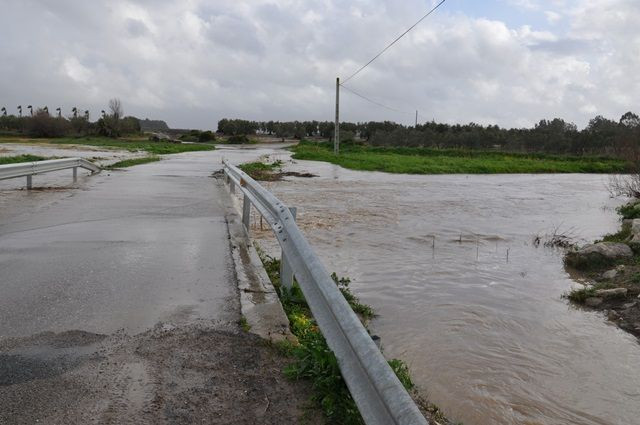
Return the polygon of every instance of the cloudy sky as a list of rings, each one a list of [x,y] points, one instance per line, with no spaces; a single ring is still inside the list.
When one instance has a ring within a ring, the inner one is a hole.
[[[436,3],[432,0],[108,0],[0,0],[0,104],[15,114],[16,105],[61,106],[67,114],[73,106],[91,110],[94,118],[113,96],[121,99],[126,114],[165,120],[174,128],[215,128],[218,118],[233,117],[259,120],[332,120],[336,76],[348,77]],[[416,108],[421,120],[528,126],[543,118],[561,117],[583,126],[597,113],[617,120],[626,110],[640,111],[640,0],[447,0],[441,8],[380,58],[345,85],[393,110],[381,108],[343,90],[342,120],[389,120],[411,124]]]

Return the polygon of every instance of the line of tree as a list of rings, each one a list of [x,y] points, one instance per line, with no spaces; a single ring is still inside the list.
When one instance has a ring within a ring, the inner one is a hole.
[[[108,112],[102,109],[100,118],[94,122],[90,122],[89,111],[80,112],[77,107],[73,107],[71,115],[66,117],[62,115],[61,107],[56,109],[56,114],[51,115],[47,106],[34,109],[31,105],[27,106],[30,115],[23,115],[22,105],[17,107],[18,115],[8,115],[5,107],[0,108],[0,131],[5,134],[27,135],[31,137],[79,137],[93,135],[112,137],[119,137],[123,135],[141,133],[140,119],[130,116],[124,116],[122,104],[118,98],[109,100]]]
[[[488,149],[523,152],[536,152],[581,155],[603,155],[624,156],[640,148],[640,116],[628,111],[617,122],[597,115],[583,130],[578,130],[576,125],[558,118],[540,121],[532,128],[508,129],[493,125],[484,126],[476,123],[462,124],[450,124],[429,122],[415,126],[407,126],[389,121],[379,122],[361,122],[355,123],[345,122],[340,124],[341,141],[364,142],[374,146],[450,148],[465,149]],[[327,121],[297,121],[289,122],[267,121],[252,121],[237,119],[223,119],[218,122],[218,131],[226,135],[241,135],[262,134],[298,139],[314,137],[332,139],[334,132],[334,123]]]

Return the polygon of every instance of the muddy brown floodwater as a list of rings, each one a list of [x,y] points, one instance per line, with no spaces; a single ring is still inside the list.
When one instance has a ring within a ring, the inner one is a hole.
[[[614,209],[624,201],[609,198],[604,175],[449,175],[419,176],[350,171],[327,163],[297,161],[285,169],[319,175],[311,179],[295,178],[265,184],[288,205],[297,207],[300,226],[330,271],[353,278],[352,290],[381,315],[370,326],[381,337],[385,355],[406,360],[421,391],[453,418],[469,425],[510,424],[639,424],[640,416],[640,345],[635,338],[609,324],[603,314],[576,309],[560,296],[575,284],[563,268],[561,251],[532,245],[533,236],[551,233],[557,228],[585,242],[617,229],[619,224]],[[260,243],[273,250],[273,240],[265,231]],[[275,150],[274,158],[288,159],[288,154]]]

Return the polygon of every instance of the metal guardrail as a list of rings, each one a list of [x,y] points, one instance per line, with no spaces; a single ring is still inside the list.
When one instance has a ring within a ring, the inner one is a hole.
[[[73,170],[73,180],[77,182],[77,171],[78,167],[86,169],[94,173],[101,171],[101,168],[87,160],[80,158],[67,158],[62,159],[27,162],[12,164],[0,165],[0,180],[22,177],[27,177],[27,189],[32,189],[32,176],[38,174],[72,168]]]
[[[244,195],[242,220],[248,233],[251,205],[255,207],[270,225],[282,249],[283,270],[291,270],[291,279],[282,278],[283,284],[291,285],[294,274],[314,317],[329,346],[336,356],[342,375],[357,406],[366,424],[371,425],[408,424],[415,425],[427,425],[428,423],[390,367],[374,342],[333,281],[296,224],[294,215],[281,201],[245,173],[223,159],[225,178],[233,194],[238,186]]]

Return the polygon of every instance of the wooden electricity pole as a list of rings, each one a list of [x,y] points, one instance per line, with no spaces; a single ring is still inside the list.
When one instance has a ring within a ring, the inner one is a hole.
[[[339,76],[336,80],[336,96],[335,117],[335,121],[334,144],[334,154],[339,154],[340,131],[339,128],[339,99],[340,85],[340,81]]]

